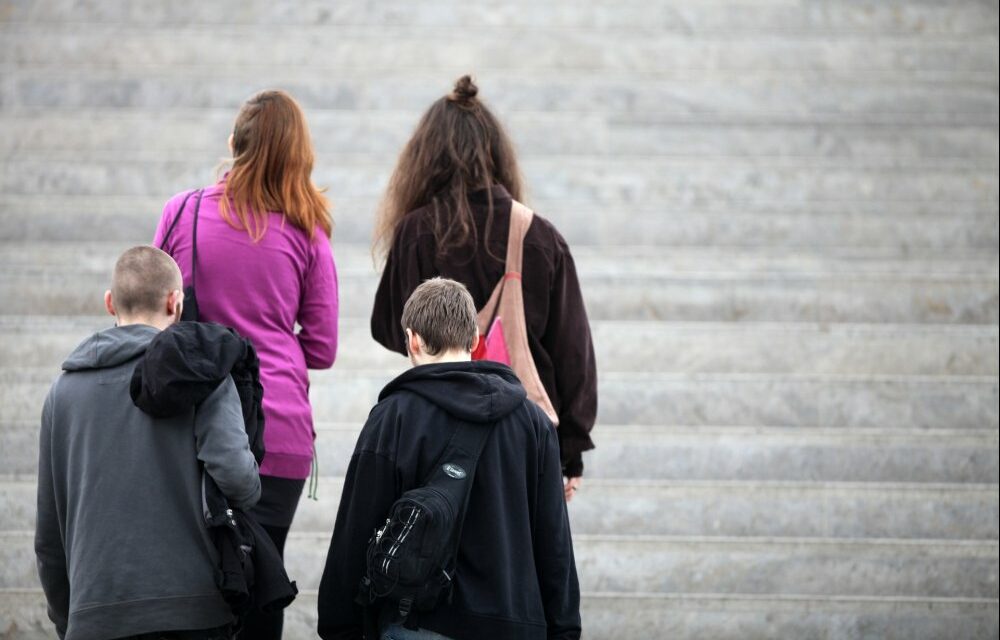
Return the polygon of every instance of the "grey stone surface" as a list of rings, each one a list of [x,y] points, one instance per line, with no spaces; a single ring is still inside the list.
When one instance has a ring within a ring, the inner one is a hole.
[[[919,541],[884,540],[876,542],[786,538],[681,538],[662,536],[613,536],[575,535],[574,548],[582,591],[678,593],[718,593],[831,595],[844,594],[878,596],[997,598],[997,542]],[[303,589],[316,589],[324,567],[330,533],[291,533],[284,556],[289,575]],[[31,588],[38,583],[32,555],[33,536],[32,532],[0,532],[0,558],[4,559],[0,588]]]
[[[502,113],[514,110],[588,112],[660,119],[666,122],[717,122],[721,120],[751,123],[879,123],[997,125],[998,102],[994,72],[922,73],[901,80],[893,74],[824,74],[820,80],[813,71],[787,72],[761,71],[705,74],[697,71],[683,71],[638,83],[624,74],[596,74],[584,72],[524,74],[513,71],[478,73],[481,87],[489,87],[490,103]],[[137,108],[158,109],[216,108],[235,109],[251,94],[265,87],[281,87],[292,93],[309,109],[421,111],[451,88],[452,79],[470,70],[467,63],[447,70],[383,72],[377,84],[349,71],[317,74],[308,68],[249,67],[239,75],[214,76],[207,65],[196,74],[186,68],[164,68],[154,75],[147,70],[104,69],[80,74],[59,69],[13,69],[0,87],[0,103],[14,109],[37,108]]]
[[[960,543],[913,541],[852,542],[785,539],[730,539],[576,535],[574,547],[582,591],[716,593],[790,593],[822,595],[834,594],[997,598],[997,547],[995,542]],[[286,562],[290,573],[305,589],[318,587],[330,534],[292,534],[286,548]]]
[[[534,197],[547,202],[559,201],[565,206],[585,204],[613,209],[624,206],[646,209],[666,206],[705,207],[708,203],[736,205],[743,202],[850,201],[869,198],[892,201],[943,200],[954,202],[995,203],[998,198],[997,168],[949,168],[873,169],[816,165],[794,160],[777,163],[740,159],[698,160],[676,159],[616,159],[570,156],[527,158],[522,166]],[[208,155],[200,167],[188,160],[141,160],[94,159],[83,165],[75,160],[48,160],[20,155],[0,163],[0,189],[9,194],[23,195],[60,193],[68,195],[136,195],[160,193],[166,196],[202,183],[211,172],[213,159]],[[393,163],[363,157],[338,163],[318,158],[313,180],[328,187],[332,196],[342,198],[378,198],[383,194]]]
[[[997,429],[997,377],[904,376],[900,377],[751,374],[647,374],[609,373],[602,376],[599,424],[711,426],[716,425],[818,427],[902,427],[948,429]],[[407,366],[401,363],[396,370],[337,370],[313,373],[310,395],[317,421],[362,423],[384,385]],[[36,420],[47,389],[58,372],[47,369],[0,369],[0,423]]]
[[[557,201],[531,200],[533,208],[554,223],[576,252],[584,245],[601,246],[655,245],[668,250],[673,246],[759,247],[819,251],[840,247],[872,248],[907,255],[929,250],[993,249],[998,242],[998,217],[996,204],[868,201],[844,202],[801,202],[790,208],[787,203],[712,205],[692,210],[673,206],[655,211],[624,207],[567,206]],[[166,197],[120,196],[17,195],[0,194],[0,241],[101,241],[142,242],[151,239]],[[334,199],[334,243],[370,243],[377,199]],[[197,184],[211,182],[208,173]],[[178,184],[177,189],[191,187]]]
[[[997,636],[997,603],[986,599],[777,596],[583,593],[582,612],[584,637],[590,639],[646,638],[652,630],[677,638],[768,639],[779,637],[820,637],[836,640],[873,636],[887,640],[931,640],[946,637],[958,640],[987,638]],[[52,629],[45,615],[44,600],[40,589],[2,589],[0,593],[0,619],[8,624],[3,630],[10,640],[39,640],[52,637]],[[303,590],[285,614],[284,638],[300,640],[315,638],[317,596],[315,590]]]
[[[998,375],[998,332],[996,326],[966,325],[752,323],[596,321],[591,325],[596,357],[603,372],[790,373],[864,374],[872,371],[904,375]],[[80,317],[24,316],[0,316],[0,362],[18,362],[25,366],[57,368],[67,354],[89,334],[112,326],[111,316]],[[402,356],[387,350],[371,338],[368,317],[346,317],[339,322],[338,369],[395,367],[405,362]]]
[[[993,36],[940,40],[895,38],[874,45],[869,39],[781,37],[777,35],[763,42],[756,35],[719,37],[634,32],[617,33],[563,32],[554,37],[553,31],[526,29],[517,34],[519,46],[510,47],[510,32],[471,25],[458,32],[448,28],[430,28],[417,32],[408,27],[273,26],[265,31],[255,27],[218,26],[209,33],[203,28],[137,27],[124,31],[117,25],[93,25],[85,31],[74,26],[18,24],[1,29],[0,63],[25,67],[59,67],[69,64],[86,69],[194,68],[209,66],[216,71],[238,73],[248,67],[304,68],[321,75],[350,69],[354,72],[396,72],[402,67],[418,70],[455,68],[457,60],[478,71],[515,70],[525,73],[575,71],[659,74],[685,70],[706,72],[747,71],[807,71],[823,73],[862,73],[891,72],[904,79],[910,71],[955,72],[997,70],[997,39]],[[52,38],[48,47],[37,47],[37,39],[45,34]],[[443,38],[437,47],[427,47],[427,36]]]
[[[602,378],[602,401],[599,413],[603,421],[625,424],[716,424],[842,426],[871,427],[890,425],[929,428],[994,428],[997,424],[997,379],[990,377],[958,381],[938,377],[916,378],[853,378],[845,376],[816,377],[740,376],[697,375],[693,376],[654,376],[638,374],[609,374]]]
[[[583,490],[570,506],[584,588],[585,638],[997,638],[998,401],[998,119],[996,2],[907,0],[670,0],[363,2],[164,3],[151,0],[0,0],[0,353],[0,576],[24,588],[0,590],[0,637],[49,638],[29,546],[39,405],[61,358],[82,335],[103,324],[99,302],[116,251],[149,239],[166,196],[210,181],[236,110],[246,96],[269,85],[287,88],[304,104],[317,148],[316,182],[331,189],[344,318],[340,358],[334,372],[313,375],[322,478],[319,502],[303,501],[290,544],[289,565],[305,587],[315,587],[356,432],[380,386],[406,364],[369,340],[366,327],[376,275],[366,251],[378,199],[398,151],[421,113],[461,72],[472,71],[519,146],[532,206],[556,224],[573,247],[596,337],[601,411]],[[287,617],[286,638],[314,638],[315,592],[307,588]]]
[[[995,485],[944,484],[753,482],[743,480],[701,481],[604,480],[599,473],[588,474],[580,494],[569,506],[574,535],[605,534],[696,536],[772,536],[849,539],[864,538],[993,539],[997,538],[998,496]],[[295,533],[332,533],[342,488],[340,472],[321,463],[322,472],[336,475],[320,477],[317,501],[302,498],[293,527]],[[1,531],[31,530],[34,526],[35,485],[32,478],[8,480],[11,476],[0,476],[0,501],[5,510]]]
[[[695,158],[757,157],[762,158],[793,158],[835,166],[847,162],[869,167],[996,165],[998,132],[994,126],[819,125],[807,126],[772,125],[644,123],[592,113],[581,113],[569,119],[557,113],[513,111],[502,118],[520,152],[529,155],[642,155]],[[85,150],[91,157],[182,158],[201,153],[208,159],[227,154],[225,141],[235,117],[235,110],[209,109],[150,112],[146,110],[114,109],[69,113],[62,111],[0,114],[0,152],[16,152],[64,159]],[[306,114],[313,140],[320,155],[335,159],[356,154],[377,155],[379,162],[392,165],[420,115],[419,111],[368,112],[311,110]],[[80,118],[87,119],[89,127],[79,127]]]
[[[746,279],[772,276],[794,279],[825,277],[859,280],[881,280],[895,277],[933,281],[958,279],[975,280],[996,279],[1000,260],[993,251],[968,249],[963,251],[924,251],[918,256],[903,256],[890,249],[843,247],[832,247],[826,250],[792,250],[776,251],[770,248],[746,248],[691,246],[666,247],[633,245],[634,246],[579,247],[572,252],[577,270],[583,278],[634,276],[638,279],[648,279],[696,276],[706,279]],[[120,253],[135,242],[77,242],[0,243],[0,266],[9,268],[11,272],[36,273],[63,269],[105,275]],[[333,240],[332,246],[340,273],[347,277],[377,280],[381,266],[375,264],[368,244],[351,244]]]
[[[792,270],[784,272],[757,269],[696,271],[666,268],[651,272],[641,265],[624,273],[581,272],[580,280],[590,319],[597,320],[692,321],[888,322],[993,324],[998,320],[998,281],[996,275],[911,273],[844,273]],[[98,271],[69,266],[14,266],[0,272],[0,297],[19,302],[9,313],[34,315],[57,314],[97,315],[103,311],[102,297],[108,283],[107,267],[102,265]],[[339,283],[341,313],[346,317],[369,317],[378,277],[370,262],[354,271],[341,264]],[[726,261],[715,263],[724,270]]]
[[[610,0],[581,4],[564,0],[544,3],[520,2],[505,3],[450,1],[425,5],[399,0],[390,0],[377,3],[344,2],[333,5],[316,0],[304,2],[273,2],[257,0],[242,3],[239,12],[228,11],[225,5],[203,4],[185,5],[164,4],[153,0],[109,0],[82,3],[71,0],[52,0],[43,3],[21,0],[9,3],[4,17],[12,22],[57,23],[91,22],[133,25],[307,25],[363,25],[429,27],[456,30],[470,26],[533,28],[643,32],[667,34],[717,33],[786,33],[831,37],[869,34],[888,35],[991,35],[997,33],[997,11],[987,3],[971,1],[953,3],[865,0],[848,0],[834,4],[823,0],[792,3],[770,0],[691,3],[680,0],[614,2]]]
[[[672,481],[817,481],[945,483],[996,483],[998,478],[997,432],[986,429],[971,430],[883,429],[848,428],[708,426],[684,427],[655,425],[630,427],[600,424],[594,434],[597,449],[584,455],[588,478],[638,481],[653,479]],[[36,472],[38,419],[31,419],[0,425],[1,463],[5,471],[29,478]],[[318,423],[316,449],[321,473],[334,479],[346,471],[362,422],[350,423]]]

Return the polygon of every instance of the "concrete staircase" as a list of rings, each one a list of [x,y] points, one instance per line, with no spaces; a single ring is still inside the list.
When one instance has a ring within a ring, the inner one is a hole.
[[[595,332],[601,379],[600,418],[583,491],[571,505],[587,638],[996,638],[998,634],[998,59],[998,10],[995,2],[900,0],[667,0],[371,2],[160,2],[156,0],[0,0],[0,620],[0,638],[51,638],[32,555],[37,424],[42,399],[65,354],[87,334],[110,323],[99,314],[113,259],[126,246],[149,240],[167,196],[210,181],[240,101],[260,88],[286,87],[306,108],[319,156],[315,176],[336,203],[334,248],[342,278],[343,340],[336,367],[312,375],[322,477],[318,502],[304,500],[288,546],[288,567],[304,591],[287,615],[287,638],[314,638],[315,593],[355,435],[380,387],[406,363],[371,342],[366,326],[377,275],[366,252],[373,212],[397,153],[422,110],[462,72],[473,71],[520,147],[534,208],[557,224],[573,246]]]

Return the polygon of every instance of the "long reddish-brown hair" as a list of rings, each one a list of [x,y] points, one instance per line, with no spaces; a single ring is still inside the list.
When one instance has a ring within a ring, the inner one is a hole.
[[[316,225],[329,237],[333,231],[328,199],[311,181],[314,153],[305,117],[296,101],[287,93],[276,89],[258,93],[245,102],[236,118],[232,139],[233,164],[226,178],[224,196],[220,201],[220,214],[233,227],[246,230],[255,243],[267,232],[268,212],[282,212],[286,220],[313,237]]]
[[[495,185],[503,185],[515,200],[522,198],[522,183],[513,146],[501,123],[477,97],[478,89],[469,75],[458,79],[452,92],[434,102],[420,120],[415,131],[400,155],[379,209],[372,251],[376,257],[384,257],[389,251],[398,225],[408,212],[430,205],[432,214],[432,227],[439,254],[446,255],[449,250],[477,243],[476,229],[468,196],[472,192]],[[490,229],[493,213],[492,194],[488,192],[488,217],[485,228]],[[488,238],[483,239],[488,252]]]

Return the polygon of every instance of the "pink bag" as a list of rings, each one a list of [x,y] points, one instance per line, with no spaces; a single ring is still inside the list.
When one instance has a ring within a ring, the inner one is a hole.
[[[527,391],[528,397],[542,408],[554,425],[558,426],[558,417],[541,381],[529,348],[524,308],[521,275],[524,239],[533,217],[533,212],[519,202],[513,201],[512,206],[504,276],[498,283],[486,304],[478,314],[478,324],[481,338],[478,347],[473,353],[473,360],[489,360],[503,363],[511,367]]]

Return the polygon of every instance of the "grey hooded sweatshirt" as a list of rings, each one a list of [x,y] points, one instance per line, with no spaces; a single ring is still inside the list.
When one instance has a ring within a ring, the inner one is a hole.
[[[128,389],[135,362],[159,330],[145,325],[130,325],[101,331],[84,341],[63,364],[64,373],[52,385],[42,411],[35,544],[38,571],[48,602],[48,612],[60,636],[70,640],[105,639],[155,631],[216,628],[233,620],[214,580],[218,557],[207,531],[201,505],[201,463],[231,501],[240,506],[254,505],[260,495],[258,468],[248,446],[238,395],[230,379],[188,415],[155,420],[134,406]]]

